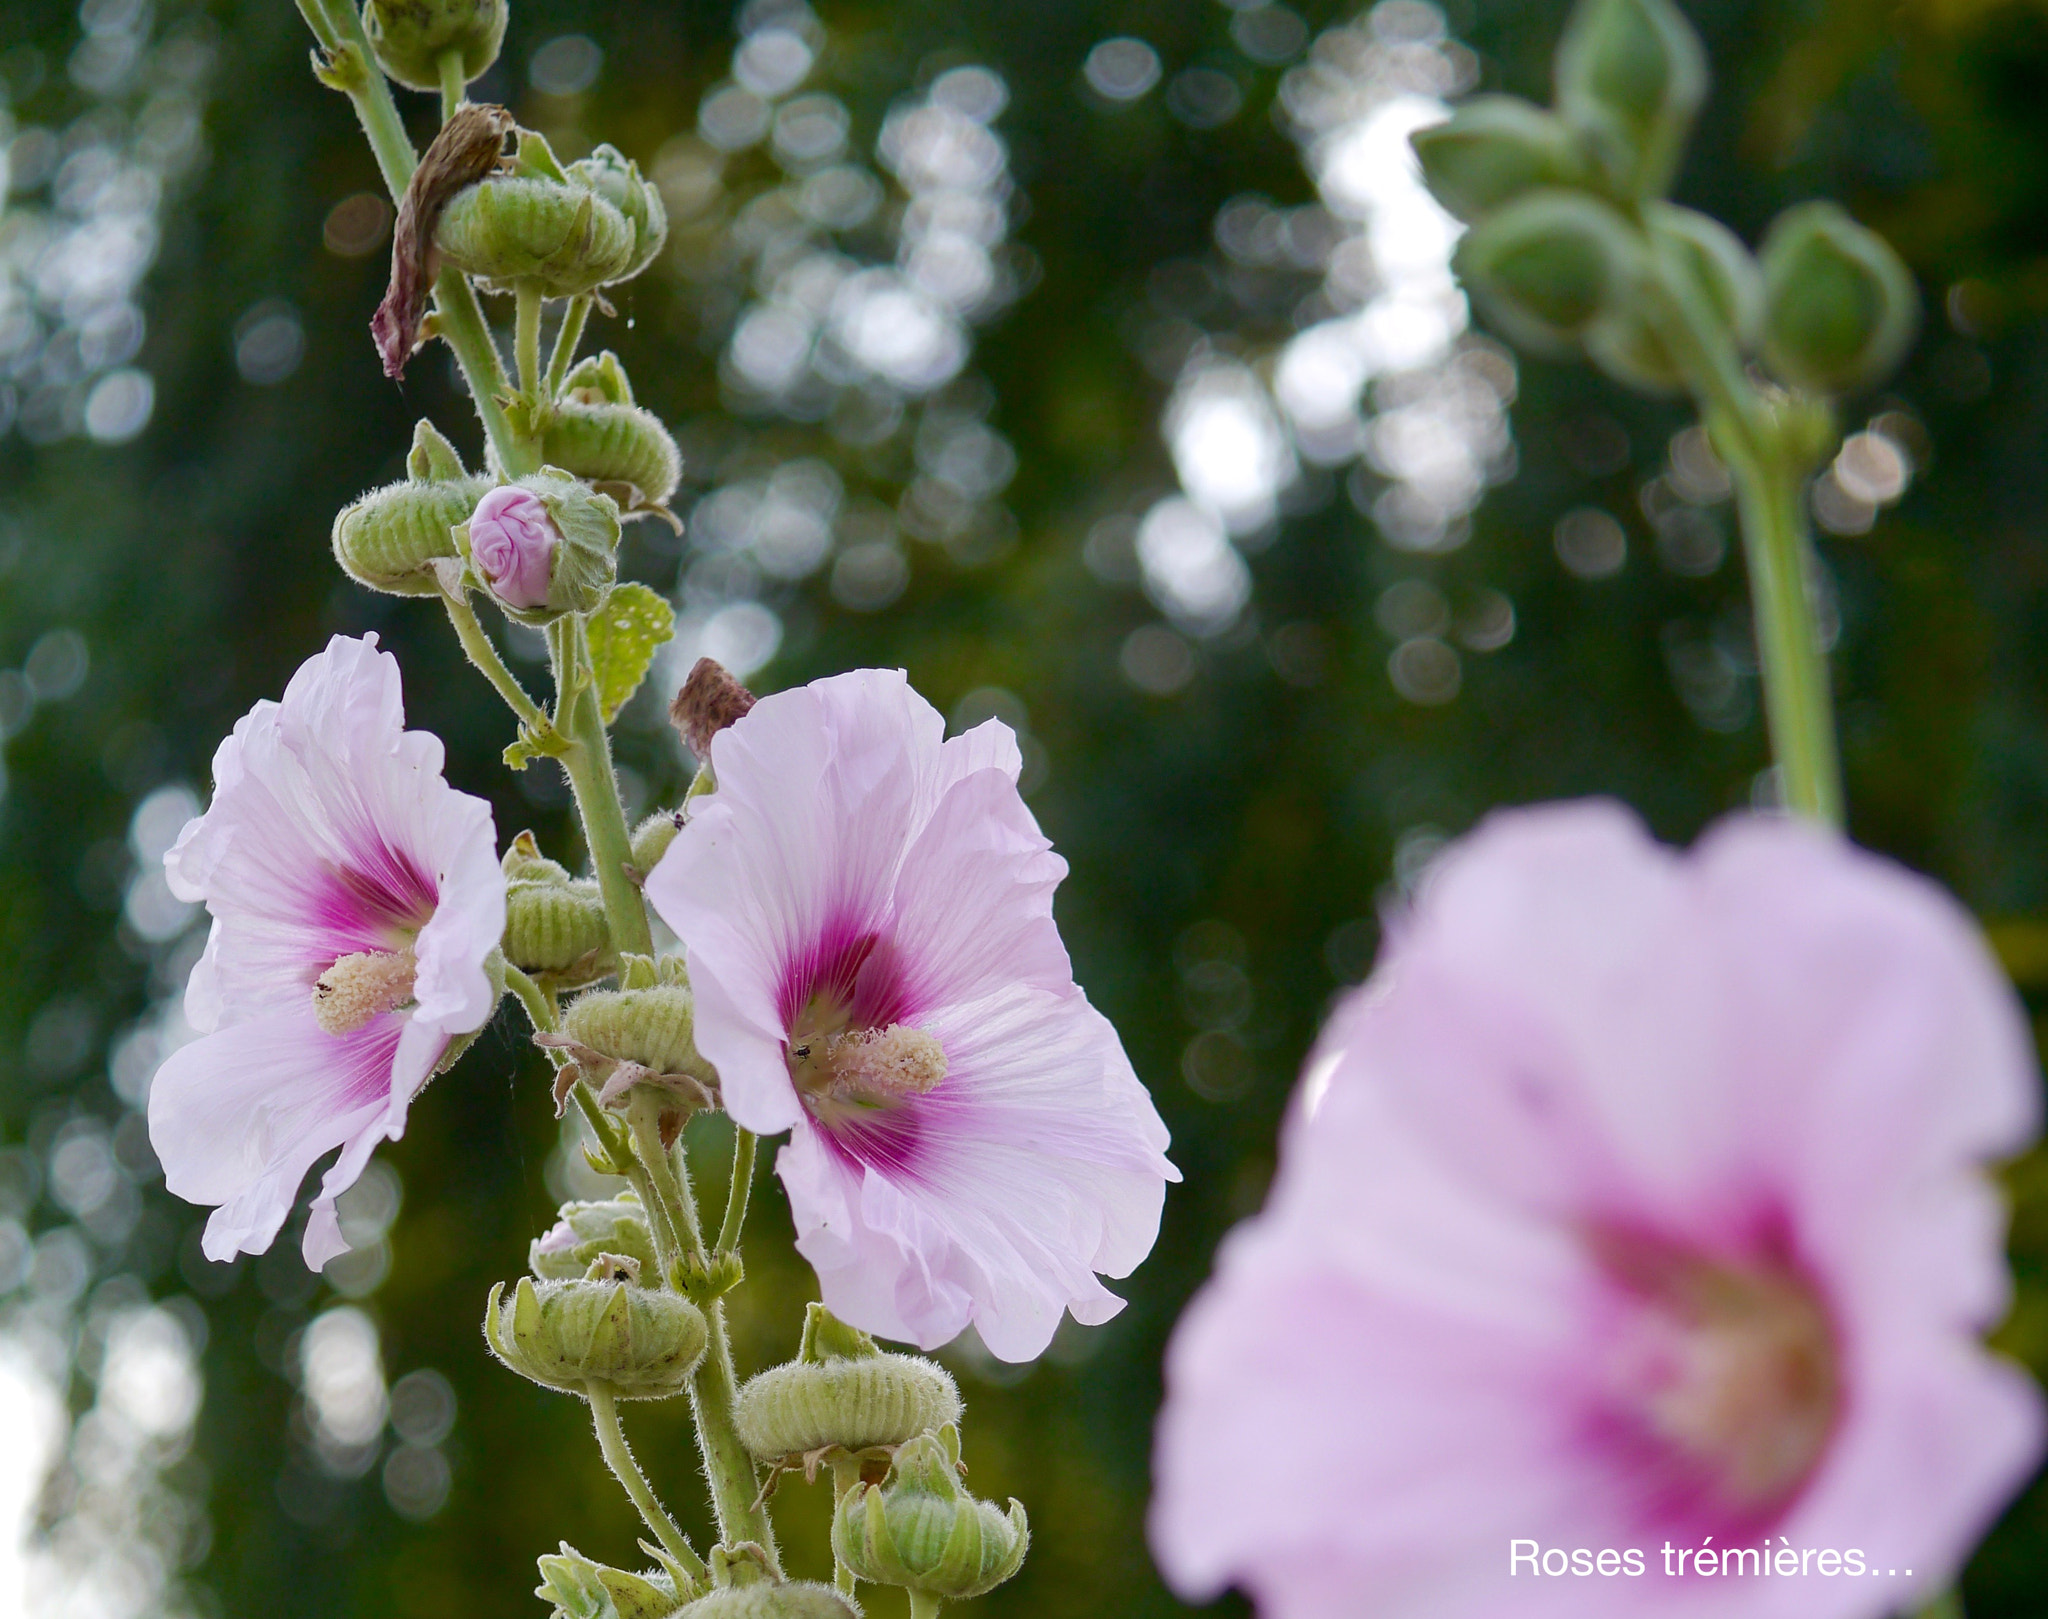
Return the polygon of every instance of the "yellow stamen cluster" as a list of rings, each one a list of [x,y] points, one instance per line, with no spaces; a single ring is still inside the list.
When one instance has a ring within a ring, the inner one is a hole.
[[[322,1030],[333,1036],[356,1032],[378,1016],[404,1004],[413,997],[417,967],[413,952],[408,949],[396,952],[359,952],[341,956],[316,980],[312,996],[315,1016]]]

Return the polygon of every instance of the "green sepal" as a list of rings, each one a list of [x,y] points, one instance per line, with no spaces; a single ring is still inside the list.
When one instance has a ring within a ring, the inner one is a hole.
[[[1643,208],[1650,242],[1665,278],[1714,319],[1740,352],[1755,343],[1763,307],[1763,280],[1754,258],[1732,231],[1704,213],[1654,201]],[[1629,303],[1602,318],[1587,332],[1585,342],[1589,357],[1615,379],[1649,393],[1677,393],[1697,384],[1637,303]]]
[[[407,461],[408,475],[413,481],[423,483],[465,480],[469,478],[456,447],[425,418],[417,422]]]
[[[552,1619],[668,1619],[681,1606],[702,1593],[702,1587],[683,1574],[672,1560],[664,1558],[662,1568],[637,1575],[608,1567],[583,1556],[565,1541],[560,1543],[560,1555],[544,1555],[537,1560],[541,1582],[534,1595],[554,1604]]]
[[[1461,278],[1493,321],[1515,342],[1537,352],[1566,352],[1597,321],[1621,307],[1633,293],[1643,254],[1641,238],[1614,207],[1587,193],[1543,188],[1523,195],[1480,221],[1460,241],[1453,260]]]
[[[1888,243],[1830,202],[1815,201],[1788,208],[1770,226],[1760,252],[1765,290],[1762,351],[1768,366],[1787,383],[1820,394],[1845,393],[1878,381],[1896,366],[1915,336],[1920,304],[1911,273]]]
[[[1431,193],[1448,212],[1469,225],[1533,188],[1582,185],[1587,177],[1587,162],[1575,132],[1555,115],[1517,97],[1484,94],[1461,104],[1447,121],[1419,130],[1409,138]]]
[[[882,1485],[858,1484],[841,1497],[833,1517],[832,1540],[835,1556],[859,1578],[960,1601],[982,1594],[1016,1574],[1028,1549],[1030,1537],[1025,1509],[1013,1497],[1007,1511],[974,1499],[958,1483],[958,1431],[949,1427],[908,1441],[897,1452],[888,1477]]]

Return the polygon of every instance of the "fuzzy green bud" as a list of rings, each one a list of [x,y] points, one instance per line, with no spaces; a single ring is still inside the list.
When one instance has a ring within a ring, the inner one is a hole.
[[[657,1073],[710,1074],[693,1043],[693,1002],[688,987],[665,985],[648,990],[595,990],[576,999],[564,1017],[564,1032],[588,1048],[616,1061],[633,1063]]]
[[[510,1369],[542,1386],[582,1396],[589,1384],[603,1384],[619,1399],[660,1399],[682,1392],[705,1349],[709,1334],[702,1312],[680,1295],[593,1276],[585,1279],[540,1282],[522,1276],[508,1298],[502,1283],[494,1285],[486,1308],[485,1335],[492,1352]],[[615,1269],[606,1259],[591,1268],[602,1274]]]
[[[665,504],[680,482],[681,456],[673,438],[654,413],[630,404],[589,404],[564,398],[546,410],[540,443],[545,460],[607,489],[616,486],[623,497],[622,506],[628,513]]]
[[[332,549],[342,569],[359,583],[379,592],[403,595],[431,595],[439,589],[433,564],[459,555],[455,530],[465,523],[491,484],[487,479],[460,477],[450,481],[422,482],[408,479],[370,492],[336,515],[331,534]]]
[[[681,817],[678,811],[660,810],[647,816],[632,833],[630,846],[632,863],[643,876],[652,872],[681,829]]]
[[[537,1560],[541,1583],[534,1595],[555,1605],[551,1619],[667,1619],[698,1590],[694,1584],[680,1584],[669,1570],[651,1570],[639,1575],[608,1567],[583,1556],[566,1542],[562,1542],[559,1555],[544,1555]]]
[[[1609,184],[1624,198],[1637,199],[1663,194],[1677,169],[1692,123],[1707,94],[1709,79],[1706,55],[1694,30],[1671,0],[1579,0],[1558,46],[1554,66],[1557,109],[1567,123],[1584,136]]]
[[[638,250],[635,228],[617,208],[579,181],[516,173],[489,176],[455,193],[441,212],[434,239],[445,261],[483,280],[508,288],[524,281],[536,285],[547,297],[561,297],[586,293],[620,278]]]
[[[1463,280],[1498,326],[1513,340],[1536,351],[1566,349],[1600,318],[1619,307],[1636,276],[1641,257],[1641,243],[1618,212],[1598,199],[1583,193],[1546,189],[1528,193],[1483,219],[1461,239],[1454,262]]]
[[[608,144],[600,144],[589,156],[568,165],[568,173],[617,209],[634,229],[634,251],[617,279],[624,280],[637,276],[652,262],[666,241],[667,215],[659,190],[642,176],[636,165]]]
[[[953,1377],[936,1363],[918,1357],[877,1351],[871,1338],[842,1324],[816,1303],[809,1306],[800,1358],[758,1374],[739,1391],[734,1419],[743,1443],[758,1462],[789,1462],[832,1448],[850,1453],[874,1447],[894,1447],[960,1419],[963,1406]]]
[[[529,1268],[542,1280],[567,1281],[583,1278],[604,1255],[630,1258],[639,1264],[644,1280],[653,1284],[657,1259],[645,1211],[634,1191],[626,1190],[605,1201],[571,1201],[560,1206],[557,1223],[529,1245]]]
[[[543,855],[533,832],[529,828],[515,835],[501,860],[501,868],[508,882],[525,881],[540,881],[569,882],[570,874],[565,867]]]
[[[607,917],[599,886],[593,881],[514,881],[507,885],[507,916],[503,947],[507,960],[524,971],[561,974],[584,970],[581,976],[594,976],[611,943]]]
[[[508,616],[529,624],[545,624],[568,612],[589,613],[601,606],[616,579],[620,528],[617,502],[557,468],[544,467],[538,472],[488,491],[469,520],[454,530],[459,551]]]
[[[1460,104],[1448,121],[1419,130],[1410,139],[1430,191],[1446,210],[1468,225],[1531,189],[1583,184],[1587,165],[1573,130],[1553,114],[1516,97],[1486,94]]]
[[[835,1555],[861,1580],[906,1587],[959,1602],[982,1594],[1016,1574],[1029,1547],[1029,1531],[1024,1506],[1013,1498],[1006,1512],[970,1496],[959,1484],[957,1432],[949,1427],[941,1434],[916,1437],[898,1451],[885,1483],[856,1485],[841,1497],[833,1517],[832,1540]]]
[[[1734,233],[1706,214],[1655,201],[1644,208],[1652,250],[1664,278],[1713,318],[1740,351],[1753,345],[1761,320],[1764,287],[1756,262]],[[1607,315],[1586,334],[1587,354],[1604,370],[1623,383],[1653,393],[1682,391],[1689,384],[1685,369],[1641,308],[1623,307]]]
[[[830,1586],[813,1582],[764,1581],[716,1589],[679,1610],[673,1619],[860,1619],[860,1611]]]
[[[412,89],[431,91],[440,88],[440,62],[451,51],[460,53],[462,79],[465,84],[481,76],[498,57],[507,23],[506,0],[365,0],[361,16],[374,55],[387,76]]]
[[[1853,220],[1835,204],[1816,201],[1789,208],[1771,226],[1760,251],[1764,281],[1763,356],[1773,371],[1790,385],[1818,393],[1845,393],[1878,380],[1894,368],[1912,340],[1918,321],[1918,300],[1911,273],[1885,240]]]

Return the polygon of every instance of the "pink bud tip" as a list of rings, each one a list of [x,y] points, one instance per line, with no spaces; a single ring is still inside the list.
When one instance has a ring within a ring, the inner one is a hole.
[[[470,519],[470,550],[475,567],[496,596],[515,610],[542,607],[547,601],[554,556],[561,537],[542,499],[528,490],[513,486],[500,486],[484,496]]]

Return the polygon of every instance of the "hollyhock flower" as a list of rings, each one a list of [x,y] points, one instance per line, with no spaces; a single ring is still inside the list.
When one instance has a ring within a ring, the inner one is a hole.
[[[149,1132],[171,1191],[195,1203],[214,1204],[202,1247],[213,1260],[268,1249],[312,1164],[339,1146],[312,1207],[302,1251],[313,1269],[344,1250],[333,1200],[356,1181],[379,1139],[401,1135],[408,1106],[457,1037],[480,1028],[497,996],[486,962],[505,926],[505,891],[488,804],[447,786],[439,739],[404,729],[398,664],[369,637],[336,639],[295,673],[280,702],[260,701],[215,753],[213,801],[165,857],[169,883],[180,897],[205,904],[214,919],[205,952],[187,984],[186,1016],[203,1037],[179,1049],[158,1069],[149,1096]]]
[[[932,1349],[973,1323],[994,1355],[1025,1360],[1045,1348],[1065,1309],[1086,1324],[1106,1320],[1123,1305],[1097,1278],[1128,1275],[1155,1241],[1165,1181],[1179,1177],[1163,1155],[1168,1135],[1111,1028],[1079,991],[1051,915],[1051,893],[1065,872],[1019,796],[1016,740],[998,721],[946,741],[942,717],[895,671],[861,670],[764,698],[708,742],[717,791],[701,799],[646,885],[650,899],[684,943],[695,998],[695,1043],[717,1070],[727,1111],[754,1132],[794,1132],[776,1162],[828,1309],[861,1329]]]
[[[562,539],[542,497],[523,487],[507,485],[494,488],[482,497],[468,523],[472,561],[492,592],[508,606],[517,609],[539,609],[547,605],[555,555]]]
[[[1876,1619],[1940,1587],[2041,1452],[2042,1403],[2028,1380],[1977,1344],[2006,1301],[1999,1201],[1978,1166],[2025,1143],[2035,1128],[2034,1063],[2016,1002],[1964,913],[1935,887],[1810,826],[1746,815],[1721,824],[1689,856],[1658,847],[1616,806],[1584,803],[1500,815],[1443,857],[1372,977],[1332,1018],[1293,1105],[1269,1207],[1235,1234],[1171,1343],[1151,1539],[1170,1580],[1191,1599],[1241,1584],[1269,1619],[1370,1612],[1392,1619],[1604,1619],[1689,1613]]]

